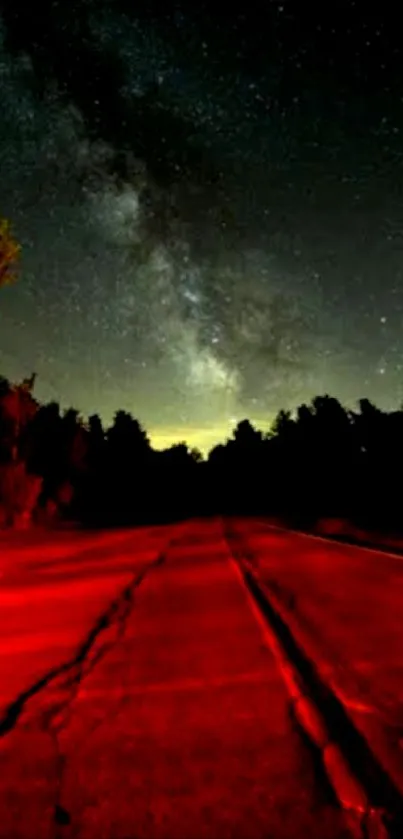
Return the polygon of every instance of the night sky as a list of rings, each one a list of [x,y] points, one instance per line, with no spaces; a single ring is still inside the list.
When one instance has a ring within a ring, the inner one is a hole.
[[[205,450],[230,433],[231,424],[247,416],[264,429],[280,408],[293,408],[317,394],[330,393],[352,408],[365,395],[384,408],[398,407],[403,399],[403,58],[400,25],[378,4],[358,3],[247,2],[225,12],[217,3],[129,2],[125,0],[38,0],[0,0],[0,215],[9,219],[22,251],[18,283],[0,290],[0,372],[15,382],[37,370],[36,398],[78,408],[84,417],[97,411],[108,424],[119,407],[131,411],[144,425],[156,446],[184,440]]]

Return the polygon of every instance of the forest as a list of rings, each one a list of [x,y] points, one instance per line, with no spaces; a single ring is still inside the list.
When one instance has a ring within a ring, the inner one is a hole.
[[[269,432],[262,433],[247,418],[238,423],[230,439],[214,447],[204,459],[200,452],[181,442],[164,450],[153,449],[146,431],[137,419],[123,409],[116,412],[112,426],[105,428],[97,413],[84,420],[73,407],[63,411],[57,403],[40,404],[34,396],[35,374],[16,385],[0,376],[0,527],[21,528],[69,523],[87,527],[110,527],[169,522],[193,517],[219,514],[278,516],[297,526],[309,528],[321,517],[342,517],[360,526],[401,532],[401,480],[403,461],[403,409],[385,413],[367,399],[360,399],[357,411],[346,410],[337,399],[326,394],[298,407],[295,412],[280,410]]]

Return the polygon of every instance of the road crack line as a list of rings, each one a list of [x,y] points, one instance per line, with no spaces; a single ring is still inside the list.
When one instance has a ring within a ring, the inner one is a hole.
[[[15,730],[24,713],[28,712],[30,702],[48,688],[55,689],[58,697],[47,709],[39,708],[37,713],[41,720],[40,728],[52,738],[56,756],[56,770],[54,820],[57,836],[59,827],[67,827],[71,820],[70,815],[60,803],[65,765],[65,757],[60,747],[59,738],[61,733],[67,726],[73,712],[72,706],[83,681],[104,657],[123,637],[134,605],[135,594],[148,574],[163,564],[174,540],[170,540],[168,544],[160,554],[137,573],[97,620],[72,658],[57,667],[50,670],[28,688],[19,694],[7,707],[0,722],[0,738],[4,738]]]
[[[279,649],[284,677],[290,693],[292,705],[299,723],[308,735],[313,745],[321,753],[324,767],[341,806],[354,816],[360,839],[401,839],[403,825],[403,803],[398,791],[379,763],[366,742],[349,718],[342,704],[321,676],[314,660],[311,660],[292,632],[279,604],[275,604],[274,591],[270,592],[256,573],[255,559],[245,536],[224,521],[224,535],[232,555],[237,562],[246,584],[261,614],[272,631]]]

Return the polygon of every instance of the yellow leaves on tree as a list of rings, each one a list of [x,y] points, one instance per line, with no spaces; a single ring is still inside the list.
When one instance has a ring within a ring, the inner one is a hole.
[[[0,219],[0,287],[12,283],[16,280],[16,273],[14,267],[19,257],[21,246],[15,241],[11,232],[10,223],[5,219]]]

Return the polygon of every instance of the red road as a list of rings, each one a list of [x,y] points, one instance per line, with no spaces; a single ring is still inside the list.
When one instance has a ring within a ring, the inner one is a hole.
[[[342,839],[349,836],[343,817],[310,750],[292,721],[285,685],[232,559],[220,520],[103,536],[97,547],[69,534],[67,555],[52,561],[50,547],[45,563],[34,549],[0,555],[3,574],[0,583],[2,708],[5,713],[0,750],[2,768],[0,837],[43,839],[56,836],[152,839],[274,837],[278,839]],[[260,533],[249,524],[237,523],[258,556],[260,572],[292,592],[301,619],[322,631],[321,661],[332,667],[335,650],[346,649],[344,665],[354,682],[363,648],[347,639],[363,629],[369,613],[361,606],[362,600],[377,598],[383,585],[381,623],[365,650],[373,665],[381,654],[379,637],[386,638],[396,616],[389,620],[387,596],[398,601],[397,583],[403,573],[403,562],[373,554],[368,567],[363,553],[341,546],[310,541],[292,534]],[[33,686],[32,695],[10,713],[10,700]],[[377,694],[369,675],[372,693],[366,693],[366,704],[374,709]],[[41,685],[39,681],[51,669],[56,678]],[[102,613],[110,617],[93,632]],[[150,566],[163,553],[162,565]],[[59,672],[57,668],[70,661],[72,666]],[[357,562],[363,579],[359,588]],[[150,570],[142,579],[138,575],[149,566]],[[343,590],[350,592],[342,607]]]
[[[4,536],[0,540],[0,719],[8,703],[32,685],[46,673],[73,656],[76,649],[114,598],[132,578],[134,573],[147,565],[167,542],[167,534],[152,528],[136,533],[125,531],[102,534],[60,534],[57,542],[55,535],[43,537],[39,545],[37,535],[19,534],[18,544],[12,536],[8,545]]]
[[[316,663],[324,679],[337,693],[357,729],[361,732],[403,796],[403,557],[372,549],[355,547],[268,526],[265,522],[238,521],[233,530],[241,535],[253,556],[257,574],[284,610],[288,623]]]

